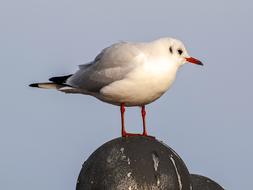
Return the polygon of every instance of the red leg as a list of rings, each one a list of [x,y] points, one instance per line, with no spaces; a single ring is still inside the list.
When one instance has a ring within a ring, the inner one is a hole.
[[[121,131],[122,137],[138,136],[147,136],[153,138],[155,137],[149,136],[147,134],[146,126],[145,117],[146,115],[145,106],[142,106],[141,113],[142,113],[143,125],[143,134],[139,134],[127,133],[125,129],[124,116],[125,110],[125,106],[123,102],[120,107],[121,113],[121,122],[122,126]]]
[[[127,133],[125,129],[124,116],[125,111],[125,107],[124,103],[122,103],[120,108],[121,112],[121,122],[122,126],[121,131],[122,137],[137,136],[141,136],[141,134],[139,134]]]
[[[143,124],[143,136],[149,136],[147,135],[146,124],[146,119],[145,121],[146,116],[145,105],[141,107],[141,111]]]
[[[125,130],[124,118],[125,108],[124,103],[122,103],[120,108],[121,112],[121,124],[122,126],[121,131],[122,137],[126,137],[127,134]]]

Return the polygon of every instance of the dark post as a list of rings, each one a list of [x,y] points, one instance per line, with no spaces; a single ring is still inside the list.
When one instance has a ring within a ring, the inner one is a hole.
[[[84,163],[78,178],[76,189],[79,190],[192,190],[191,184],[190,175],[183,161],[171,148],[159,141],[148,137],[134,136],[136,137],[118,138],[108,142],[103,145],[96,150]]]

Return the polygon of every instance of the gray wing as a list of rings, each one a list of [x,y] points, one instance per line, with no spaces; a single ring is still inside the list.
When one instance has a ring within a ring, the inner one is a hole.
[[[137,57],[141,53],[139,49],[136,45],[131,43],[122,42],[113,45],[103,50],[93,61],[88,64],[80,65],[78,71],[67,80],[67,84],[79,89],[90,92],[98,92],[102,88],[107,85],[115,81],[123,79],[126,75],[136,67],[136,64],[138,64]]]

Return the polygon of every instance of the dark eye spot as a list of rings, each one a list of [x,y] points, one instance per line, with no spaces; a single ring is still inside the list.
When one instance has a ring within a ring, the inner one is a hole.
[[[173,51],[172,47],[169,48],[169,49],[169,50],[172,55]]]
[[[179,55],[182,55],[183,51],[182,49],[178,49],[177,51]]]

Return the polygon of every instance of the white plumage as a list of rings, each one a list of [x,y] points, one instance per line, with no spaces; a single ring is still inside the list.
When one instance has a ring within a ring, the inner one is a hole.
[[[97,55],[95,59],[87,64],[80,65],[78,71],[72,75],[51,78],[52,83],[36,83],[29,85],[33,87],[48,88],[52,89],[53,88],[66,93],[79,93],[87,95],[91,95],[105,102],[116,105],[121,105],[121,113],[124,113],[123,106],[142,106],[145,113],[145,108],[144,106],[154,101],[164,94],[174,82],[178,69],[187,62],[202,65],[202,63],[198,60],[189,56],[182,42],[172,38],[162,38],[160,39],[146,43],[122,42],[114,44],[102,50],[100,54]],[[123,114],[122,117],[122,137],[126,134],[124,131]],[[145,127],[145,115],[143,113],[143,117],[144,129]]]

